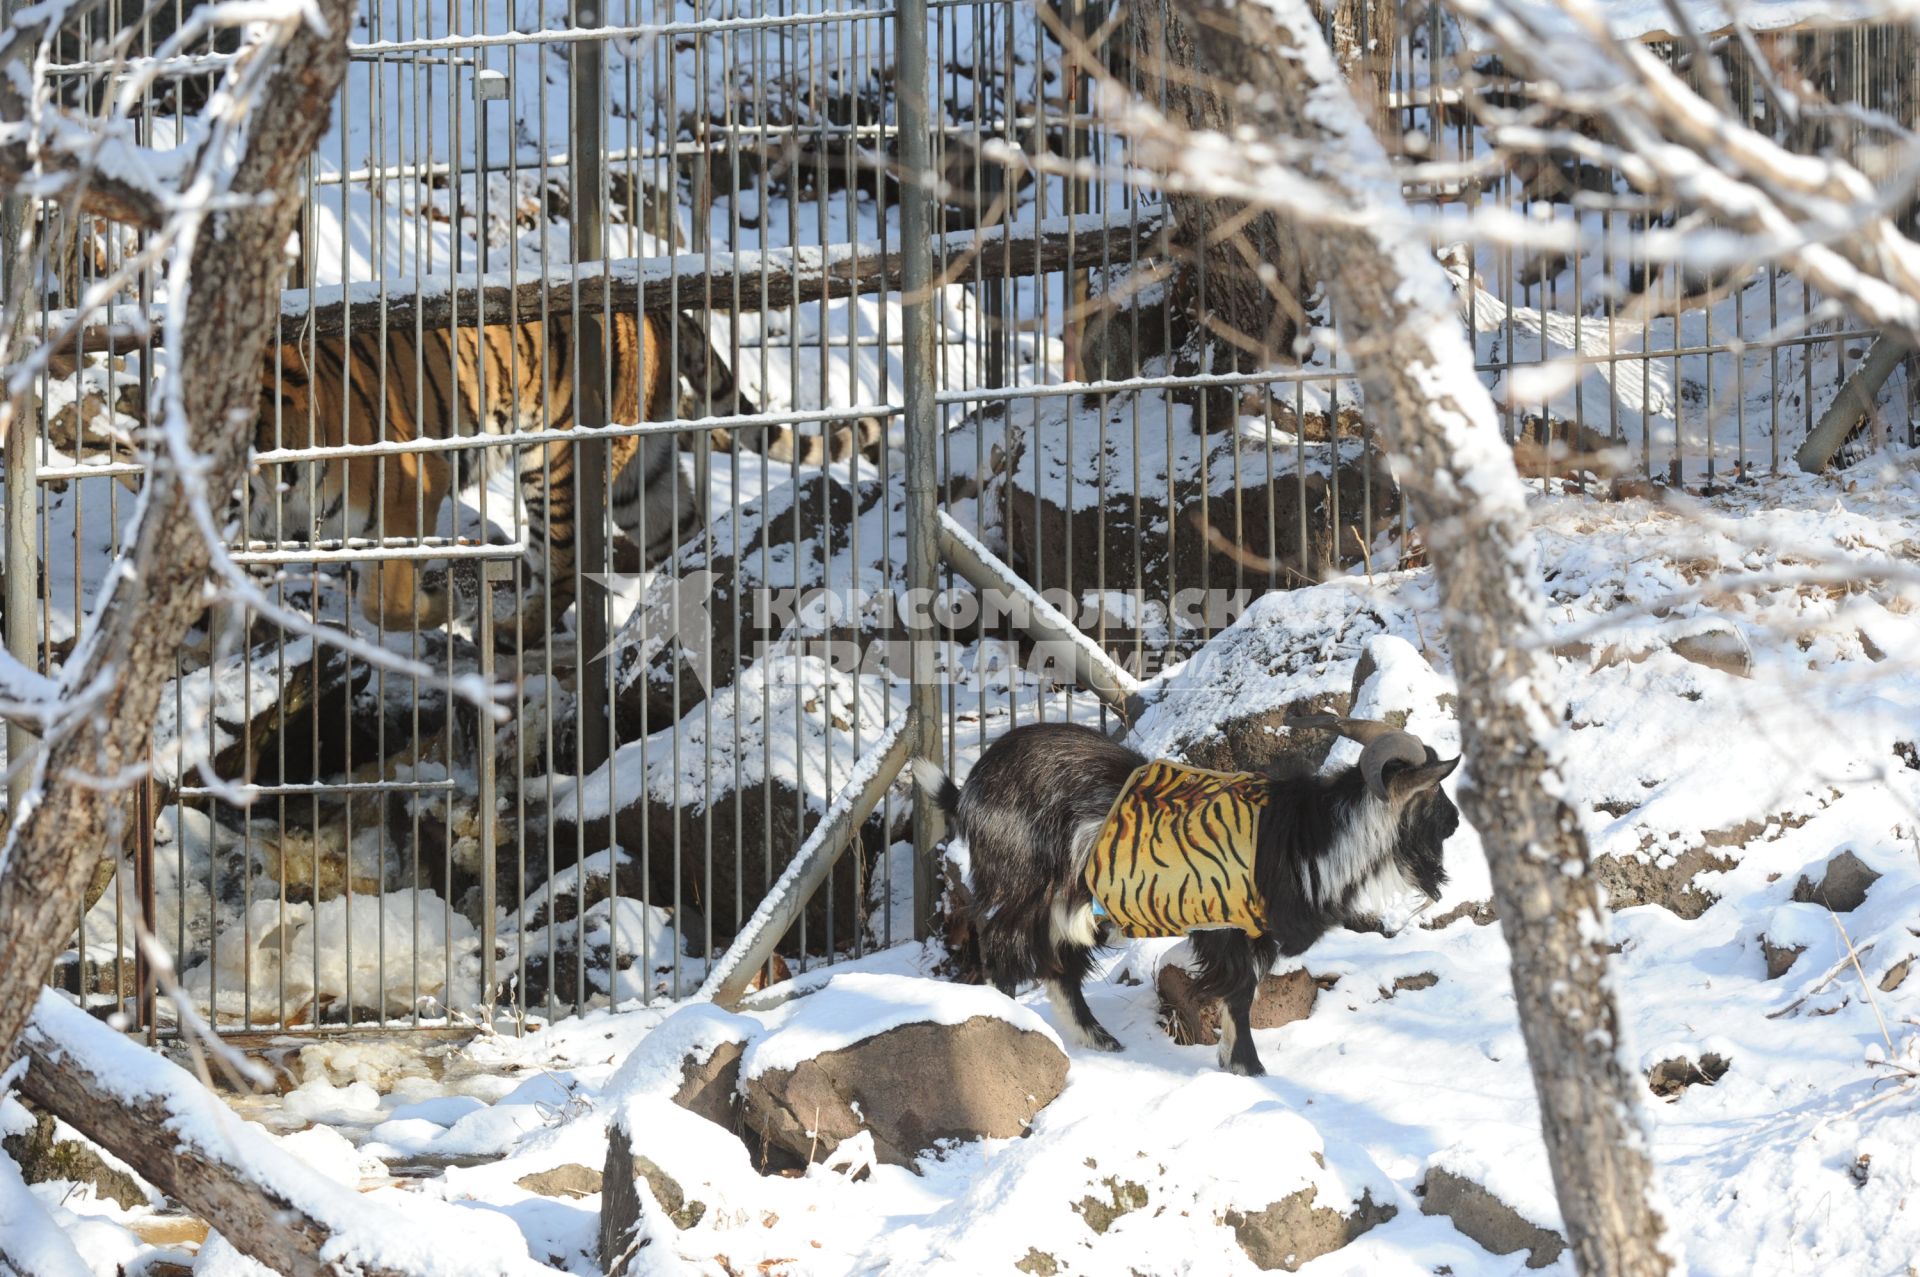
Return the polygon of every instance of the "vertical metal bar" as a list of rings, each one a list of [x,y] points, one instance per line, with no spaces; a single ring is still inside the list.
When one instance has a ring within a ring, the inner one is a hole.
[[[36,637],[39,576],[34,523],[38,506],[38,442],[32,413],[17,413],[10,419],[6,435],[6,563],[5,606],[7,651],[29,669],[39,669]],[[23,331],[27,305],[16,278],[18,252],[25,223],[26,199],[11,195],[0,201],[0,296],[12,302],[15,338]],[[37,745],[34,734],[15,720],[8,720],[7,733],[9,816],[16,820],[29,786],[31,769],[21,765]],[[3,0],[0,10],[10,20],[16,0]],[[9,348],[18,351],[17,339]]]
[[[577,611],[580,767],[583,776],[606,760],[610,735],[605,691],[608,674],[603,654],[608,644],[610,595],[603,588],[584,588],[585,574],[607,571],[606,472],[610,449],[605,440],[575,442],[574,469],[577,496],[573,518],[576,543],[574,597]],[[605,126],[601,111],[606,59],[604,40],[581,40],[570,44],[569,166],[572,230],[570,241],[573,263],[605,259],[604,174]],[[574,331],[577,348],[573,391],[576,427],[605,426],[608,417],[604,389],[603,330],[600,317],[575,301]],[[577,29],[602,26],[601,0],[572,0],[570,22]]]
[[[900,0],[896,8],[899,153],[901,163],[902,359],[905,420],[907,587],[916,607],[930,600],[936,587],[938,529],[936,522],[937,417],[932,296],[931,210],[927,181],[931,172],[927,0]],[[918,623],[911,633],[911,755],[936,760],[941,757],[939,699],[933,673],[932,633]],[[934,845],[940,834],[939,814],[927,796],[916,787],[912,812],[915,938],[924,940],[930,933],[937,886],[934,873]],[[909,623],[915,620],[915,607],[908,607]]]
[[[498,985],[496,970],[497,865],[496,830],[497,757],[494,718],[488,704],[479,712],[479,791],[477,805],[480,818],[482,908],[481,912],[481,997],[488,1027],[493,1026]],[[510,589],[515,565],[507,561],[487,559],[481,572],[480,616],[481,628],[480,655],[483,681],[491,692],[496,680],[493,603],[496,583],[505,583]]]

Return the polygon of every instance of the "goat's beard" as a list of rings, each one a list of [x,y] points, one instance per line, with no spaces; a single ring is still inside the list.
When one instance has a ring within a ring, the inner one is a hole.
[[[1436,901],[1390,862],[1373,871],[1355,893],[1347,912],[1351,920],[1371,922],[1388,936],[1396,935]]]

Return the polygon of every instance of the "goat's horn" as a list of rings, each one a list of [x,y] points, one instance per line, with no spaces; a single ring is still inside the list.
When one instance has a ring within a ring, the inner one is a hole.
[[[1399,731],[1389,724],[1372,720],[1363,720],[1323,713],[1290,718],[1284,721],[1288,727],[1304,727],[1330,730],[1364,745],[1368,745],[1384,736]]]
[[[1409,733],[1388,727],[1383,724],[1375,724],[1385,729],[1366,743],[1361,755],[1359,766],[1368,788],[1376,798],[1384,802],[1389,798],[1382,772],[1389,762],[1400,762],[1418,766],[1428,762],[1428,749],[1418,738]]]

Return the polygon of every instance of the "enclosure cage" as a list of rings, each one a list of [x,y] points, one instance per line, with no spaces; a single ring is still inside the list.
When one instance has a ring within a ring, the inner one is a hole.
[[[1171,0],[1109,5],[975,0],[435,4],[368,0],[351,31],[351,67],[325,140],[309,160],[278,334],[268,343],[254,477],[240,495],[231,554],[257,581],[210,610],[169,684],[146,780],[52,980],[163,1035],[181,1024],[134,943],[145,926],[178,974],[170,993],[226,1033],[528,1021],[693,992],[836,802],[855,789],[883,794],[760,968],[767,981],[913,937],[948,882],[915,849],[897,768],[910,703],[932,711],[940,749],[958,768],[1011,724],[1040,718],[1122,725],[1127,697],[1033,660],[1033,629],[988,603],[992,577],[1140,681],[1185,660],[1260,594],[1327,577],[1416,567],[1424,556],[1364,403],[1331,342],[1307,338],[1339,320],[1304,280],[1284,339],[1192,324],[1250,286],[1183,233],[1188,211],[1133,173],[1117,100],[1168,104]],[[1592,229],[1591,247],[1554,255],[1490,246],[1443,249],[1508,436],[1541,486],[1595,486],[1601,462],[1665,483],[1721,485],[1773,470],[1832,402],[1873,338],[1778,268],[1704,278],[1649,268],[1630,246],[1674,219],[1609,171],[1491,157],[1483,117],[1527,97],[1440,3],[1332,6],[1329,37],[1435,223],[1490,203]],[[32,207],[41,331],[64,336],[38,380],[37,446],[6,458],[39,492],[30,518],[10,518],[9,569],[37,561],[34,616],[7,618],[16,655],[51,670],[68,654],[125,533],[144,466],[166,282],[138,233],[46,202]],[[1756,128],[1841,149],[1871,145],[1874,112],[1912,123],[1915,47],[1909,30],[1721,34],[1707,46]],[[57,98],[78,103],[141,75],[141,142],[186,145],[232,42],[170,39],[195,5],[96,7],[44,71]],[[907,625],[902,599],[915,555],[940,559],[933,632]],[[916,482],[938,498],[938,534],[909,516]],[[69,322],[103,282],[113,307]],[[502,714],[482,712],[477,684],[501,689]],[[1811,73],[1783,102],[1780,66]],[[908,470],[910,428],[934,443]]]

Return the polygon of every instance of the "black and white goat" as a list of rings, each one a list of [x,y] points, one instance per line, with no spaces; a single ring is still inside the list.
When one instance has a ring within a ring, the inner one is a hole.
[[[1460,760],[1442,760],[1414,736],[1381,723],[1317,716],[1296,725],[1332,728],[1364,745],[1359,764],[1323,777],[1303,770],[1269,777],[1269,798],[1255,836],[1254,881],[1265,904],[1265,932],[1256,937],[1234,928],[1191,931],[1199,988],[1222,1002],[1219,1062],[1238,1075],[1264,1074],[1247,1020],[1258,982],[1279,954],[1299,956],[1333,925],[1366,920],[1409,888],[1435,899],[1446,881],[1442,847],[1458,826],[1458,810],[1439,786]],[[916,779],[941,806],[970,849],[973,923],[989,978],[1010,996],[1024,979],[1041,979],[1071,1036],[1094,1050],[1119,1051],[1121,1045],[1094,1017],[1081,990],[1096,948],[1107,942],[1110,928],[1097,914],[1085,873],[1088,857],[1118,795],[1147,758],[1092,729],[1068,724],[1038,724],[1013,729],[988,747],[960,789],[930,760],[915,760]]]

